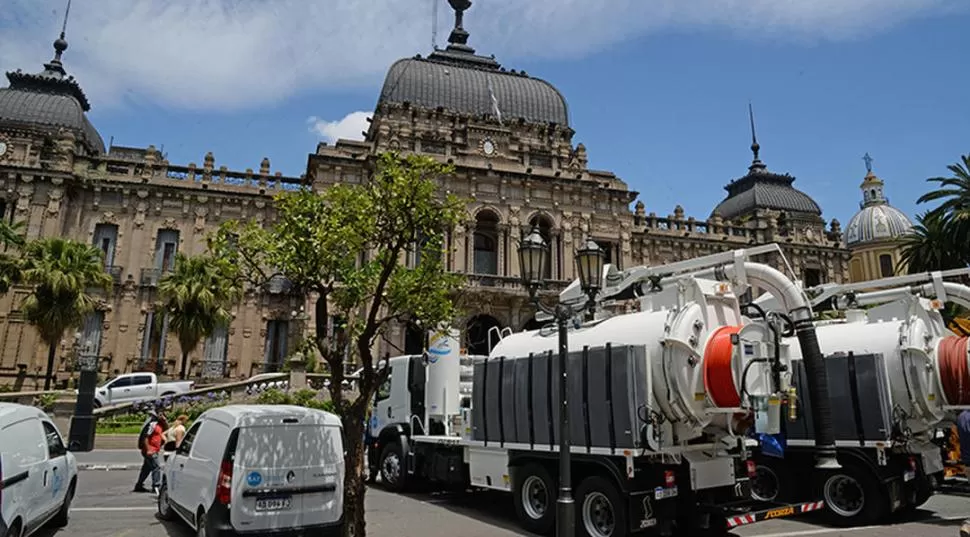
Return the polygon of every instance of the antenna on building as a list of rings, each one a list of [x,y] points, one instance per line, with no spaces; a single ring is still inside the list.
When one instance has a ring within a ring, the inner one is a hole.
[[[64,19],[60,36],[61,39],[64,39],[66,35],[66,28],[68,21],[69,14],[71,5],[71,0],[68,0],[65,12]]]
[[[432,12],[432,50],[438,50],[437,43],[438,21],[438,0],[431,0]]]

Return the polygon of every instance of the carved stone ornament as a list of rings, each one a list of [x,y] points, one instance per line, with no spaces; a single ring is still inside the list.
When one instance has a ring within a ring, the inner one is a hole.
[[[195,211],[195,229],[197,232],[201,232],[205,230],[206,222],[206,218],[208,211],[208,209],[204,207],[197,207]]]
[[[177,228],[176,227],[176,221],[174,218],[168,217],[170,218],[166,218],[164,222],[163,227],[173,229]]]
[[[103,213],[100,219],[100,223],[119,225],[119,221],[116,215],[112,212],[108,211]]]
[[[30,203],[34,190],[33,186],[29,185],[21,185],[18,189],[18,196],[16,206],[17,213],[25,214],[29,212]]]
[[[136,206],[136,213],[134,219],[134,226],[140,228],[144,225],[148,208],[147,203],[143,201],[139,201]]]
[[[48,194],[48,205],[47,210],[50,215],[55,215],[59,213],[61,208],[61,202],[64,193],[63,188],[59,187],[49,189]]]

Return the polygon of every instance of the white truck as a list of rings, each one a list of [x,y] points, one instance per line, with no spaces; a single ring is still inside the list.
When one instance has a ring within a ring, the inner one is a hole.
[[[120,375],[95,388],[95,408],[112,405],[156,399],[164,397],[179,395],[193,390],[195,385],[193,381],[159,382],[156,374],[148,372],[139,372]]]
[[[816,307],[826,302],[845,312],[845,319],[817,322],[817,335],[825,361],[832,407],[844,409],[832,422],[842,470],[831,472],[821,487],[830,520],[838,525],[864,525],[882,522],[893,512],[914,509],[928,500],[944,469],[940,448],[933,442],[936,430],[956,417],[953,413],[970,407],[970,383],[967,338],[953,334],[945,325],[939,309],[949,300],[970,308],[970,288],[943,279],[969,275],[970,270],[960,270],[902,276],[851,284],[827,284],[807,291]],[[762,448],[756,457],[758,467],[753,489],[756,496],[767,500],[792,501],[818,494],[805,479],[811,473],[812,415],[809,411],[793,422],[772,442],[784,449]],[[785,338],[793,359],[794,384],[800,383],[801,356],[793,340]],[[764,311],[778,308],[768,296],[758,303]]]
[[[391,490],[402,491],[418,483],[446,488],[478,488],[512,492],[519,522],[528,532],[545,533],[557,525],[559,410],[567,411],[572,464],[568,467],[574,479],[577,536],[616,537],[645,533],[671,535],[676,531],[720,533],[736,526],[818,510],[824,505],[816,499],[796,504],[756,504],[751,501],[749,478],[756,468],[749,458],[747,429],[779,421],[782,396],[789,395],[787,355],[780,353],[779,336],[765,320],[750,320],[741,314],[738,297],[752,284],[781,295],[803,341],[803,354],[820,359],[807,301],[788,278],[773,268],[747,260],[756,254],[782,254],[777,244],[655,267],[639,267],[622,272],[606,266],[605,288],[597,296],[598,301],[635,293],[642,311],[608,317],[602,310],[592,323],[575,318],[568,328],[569,343],[566,367],[559,371],[556,331],[540,330],[505,336],[487,357],[473,358],[471,394],[462,396],[457,331],[434,339],[425,355],[390,358],[387,382],[378,390],[367,436],[370,472]],[[833,448],[823,441],[830,434],[826,401],[824,369],[809,387],[816,405],[820,469],[838,468]],[[714,268],[731,277],[731,284],[695,277],[697,271]],[[570,301],[579,293],[576,281],[559,298]],[[565,389],[571,402],[567,408],[558,393]]]

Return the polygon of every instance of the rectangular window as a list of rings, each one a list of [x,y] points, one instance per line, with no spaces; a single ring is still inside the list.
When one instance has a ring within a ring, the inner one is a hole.
[[[422,152],[431,154],[442,155],[446,155],[446,147],[444,143],[433,141],[422,141],[421,146]]]
[[[228,346],[228,331],[229,327],[226,325],[220,325],[207,337],[204,344],[203,378],[220,378],[226,376],[226,368],[225,368]]]
[[[280,371],[287,355],[288,349],[289,321],[285,320],[271,320],[267,322],[264,365],[264,372],[276,372]]]
[[[811,288],[816,287],[822,284],[822,275],[820,269],[813,268],[805,269],[804,278],[804,288]]]
[[[100,356],[101,351],[102,329],[104,321],[104,312],[100,311],[96,311],[86,316],[81,332],[81,352],[88,355],[96,357]]]
[[[95,228],[93,245],[101,251],[103,255],[104,268],[114,266],[114,262],[115,252],[118,235],[118,226],[113,224],[98,224]]]
[[[620,262],[616,253],[616,249],[614,243],[605,241],[601,241],[595,241],[604,252],[605,255],[604,260],[604,264],[615,264],[617,269],[621,269]]]
[[[157,315],[155,311],[147,313],[142,346],[142,352],[141,365],[144,367],[149,367],[153,370],[159,370],[164,360],[166,341],[165,335],[168,331],[168,319],[167,315]]]
[[[552,157],[549,155],[537,153],[533,153],[529,155],[530,166],[538,168],[552,168]]]
[[[880,269],[881,275],[884,278],[894,276],[895,272],[893,264],[892,256],[888,254],[882,254],[879,258]]]
[[[164,229],[159,231],[156,243],[155,268],[161,271],[170,271],[174,269],[175,255],[178,250],[179,238],[179,230]]]

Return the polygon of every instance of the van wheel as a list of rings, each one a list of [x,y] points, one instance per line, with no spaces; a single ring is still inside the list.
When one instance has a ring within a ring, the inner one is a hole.
[[[382,451],[379,464],[380,474],[384,487],[394,492],[400,492],[406,489],[407,481],[407,476],[404,461],[404,456],[402,447],[396,441],[385,445]]]
[[[163,483],[159,490],[157,502],[158,516],[161,520],[170,521],[174,519],[174,514],[172,510],[169,497],[168,498],[167,483]]]
[[[196,523],[196,537],[206,537],[207,533],[207,516],[205,512],[200,510],[197,516]]]
[[[55,528],[61,528],[66,527],[69,523],[70,508],[75,492],[76,482],[72,481],[67,492],[64,502],[55,516],[51,521],[51,526]]]
[[[889,502],[878,478],[872,471],[850,464],[843,464],[843,468],[830,474],[824,481],[822,489],[826,516],[832,524],[840,526],[859,526],[875,524],[887,515],[889,510]]]
[[[576,498],[578,514],[577,535],[588,537],[625,537],[628,532],[627,514],[624,504],[616,486],[607,479],[597,476],[591,476],[582,481],[577,490]]]
[[[532,533],[547,534],[551,532],[555,524],[556,514],[556,485],[548,471],[542,466],[534,463],[526,465],[516,470],[516,481],[513,491],[513,500],[517,516],[523,528]]]

